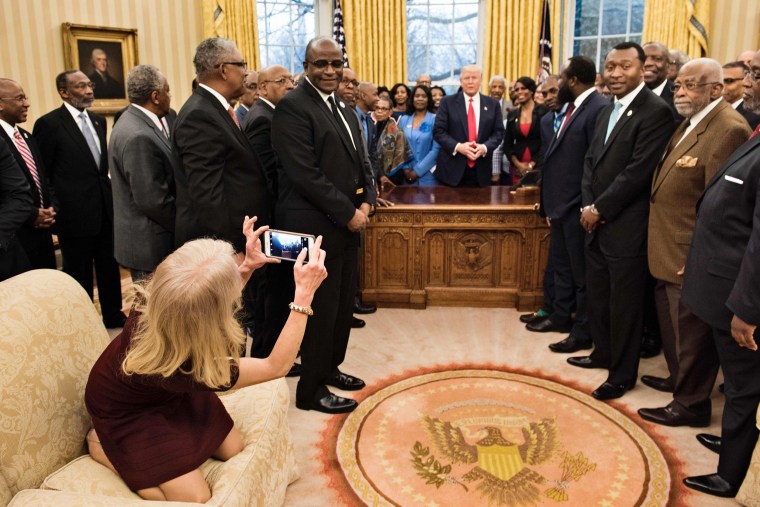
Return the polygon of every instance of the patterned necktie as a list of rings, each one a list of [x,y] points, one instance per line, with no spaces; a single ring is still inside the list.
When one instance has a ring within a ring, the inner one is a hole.
[[[228,106],[228,112],[233,121],[237,127],[239,129],[240,129],[240,125],[236,114],[234,110],[231,106]]]
[[[613,110],[610,116],[609,120],[606,134],[605,139],[605,145],[608,140],[613,129],[618,120],[620,112],[622,105],[618,100],[614,104]]]
[[[87,115],[84,111],[79,114],[81,122],[81,129],[87,144],[94,158],[97,167],[100,168],[101,152],[87,123]]]
[[[40,207],[44,207],[44,200],[39,175],[32,155],[28,146],[20,134],[18,130],[14,128],[14,138],[17,149],[19,152],[31,175],[39,195],[40,203]]]
[[[472,96],[469,100],[468,115],[468,142],[476,141],[477,137],[477,133],[476,124],[475,114],[473,104],[473,100]],[[475,165],[475,161],[467,159],[467,166],[472,169]]]

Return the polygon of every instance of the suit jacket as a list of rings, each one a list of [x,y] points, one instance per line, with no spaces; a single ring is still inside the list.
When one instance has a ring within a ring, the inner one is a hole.
[[[689,121],[684,121],[672,136],[664,157],[655,172],[651,190],[648,235],[648,255],[649,269],[655,278],[671,283],[680,284],[680,278],[676,273],[684,266],[696,219],[696,204],[707,184],[729,155],[748,139],[751,132],[743,118],[726,101],[720,101],[686,137],[674,148],[688,126]]]
[[[272,124],[272,144],[282,164],[278,169],[279,198],[276,207],[277,224],[284,229],[324,236],[323,248],[327,251],[341,251],[347,240],[358,242],[358,233],[351,233],[346,226],[363,201],[374,205],[376,196],[371,169],[364,154],[364,140],[360,126],[352,109],[340,99],[336,100],[340,112],[350,127],[355,147],[314,86],[304,78],[295,89],[283,97],[275,109]]]
[[[56,232],[61,235],[72,237],[96,236],[103,226],[113,222],[113,208],[111,182],[108,173],[108,157],[106,139],[106,119],[87,110],[87,112],[99,139],[101,155],[98,165],[94,159],[78,123],[73,118],[64,105],[48,113],[37,120],[34,125],[33,134],[57,197],[60,208],[56,217]]]
[[[134,106],[130,106],[113,129],[110,139],[109,153],[114,201],[114,256],[119,264],[137,270],[151,272],[173,250],[175,222],[175,195],[174,174],[177,164],[175,155],[170,141],[148,116]]]
[[[29,269],[29,262],[21,248],[16,233],[19,229],[28,219],[31,213],[37,213],[32,200],[30,187],[5,143],[0,143],[0,281]]]
[[[17,148],[15,142],[6,134],[4,130],[0,129],[0,135],[7,145],[16,162],[21,169],[30,187],[35,208],[46,208],[51,206],[57,209],[58,204],[54,189],[50,183],[47,171],[45,167],[43,159],[36,141],[30,133],[17,125],[17,129],[29,148],[35,163],[42,191],[42,203],[40,200],[40,195],[36,188],[34,180],[30,171]],[[38,215],[35,211],[25,225],[32,227]]]
[[[264,174],[246,136],[238,127],[216,97],[200,85],[180,110],[174,127],[173,142],[179,162],[175,171],[177,217],[175,225],[175,245],[180,246],[188,241],[202,237],[211,236],[231,242],[238,252],[244,250],[245,238],[242,233],[242,225],[245,216],[258,216],[257,226],[270,224],[270,211],[271,205]]]
[[[686,263],[682,294],[682,300],[699,317],[714,327],[729,331],[732,316],[736,315],[749,324],[760,325],[760,210],[760,136],[756,135],[732,153],[710,181],[698,204],[697,219],[694,234]]]
[[[274,109],[267,103],[262,100],[257,100],[245,116],[241,126],[251,145],[259,161],[266,179],[267,188],[269,192],[271,203],[277,202],[277,166],[279,162],[272,146],[271,131],[271,126]]]
[[[242,129],[243,123],[243,122],[247,114],[250,110],[249,108],[240,103],[235,110],[235,112],[236,116],[241,127]],[[255,105],[258,100],[253,104]]]
[[[511,163],[511,157],[514,156],[519,160],[521,159],[526,147],[530,150],[533,161],[539,160],[539,155],[541,148],[541,134],[540,130],[541,118],[549,112],[548,109],[540,105],[536,104],[533,109],[531,125],[527,137],[523,135],[520,129],[520,107],[509,113],[505,127],[503,153]]]
[[[126,97],[124,85],[116,80],[106,72],[105,78],[96,71],[87,77],[93,82],[95,87],[93,91],[96,99],[123,99]]]
[[[464,92],[459,92],[455,94],[443,97],[437,112],[433,132],[434,139],[441,146],[437,157],[435,178],[446,185],[455,186],[459,184],[467,167],[467,159],[462,155],[454,152],[457,144],[467,142],[468,136],[468,124]],[[491,177],[493,152],[500,144],[504,135],[504,129],[501,113],[501,108],[497,101],[480,93],[480,115],[478,128],[477,143],[486,145],[487,154],[476,161],[475,168],[478,182],[480,186],[489,186]]]
[[[405,115],[401,117],[398,124],[403,130],[408,143],[412,150],[415,158],[406,165],[415,171],[418,177],[418,184],[424,186],[431,186],[437,184],[434,174],[429,171],[435,166],[440,148],[438,144],[433,138],[433,129],[436,117],[433,113],[427,112],[424,120],[415,130],[413,127],[413,115]]]
[[[638,257],[646,254],[646,237],[648,221],[649,197],[653,172],[667,142],[675,127],[670,108],[645,86],[618,119],[606,144],[605,138],[613,104],[608,104],[598,115],[594,137],[585,158],[582,186],[582,206],[595,204],[604,222],[599,225],[593,234],[588,235],[587,242],[598,240],[601,251],[606,255],[618,257]]]
[[[552,114],[545,114],[541,121],[542,130],[551,129],[550,140],[542,139],[542,165],[541,205],[540,213],[553,219],[562,217],[581,206],[581,187],[586,153],[593,140],[599,113],[610,102],[595,91],[594,91],[574,110],[558,136],[554,135]]]
[[[744,102],[743,100],[735,110],[749,123],[750,128],[754,131],[760,123],[760,115],[754,113],[746,109]]]

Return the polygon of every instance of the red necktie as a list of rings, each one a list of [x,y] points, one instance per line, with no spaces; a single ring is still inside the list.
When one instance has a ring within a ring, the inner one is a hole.
[[[569,120],[575,108],[575,107],[574,103],[570,103],[566,111],[565,116],[561,125],[560,128],[557,133],[558,138],[560,134]]]
[[[234,110],[231,106],[228,106],[228,112],[233,121],[238,128],[239,129],[240,129],[240,125],[237,118],[236,114]]]
[[[750,137],[750,139],[752,138],[760,132],[760,124],[757,125],[757,126]]]
[[[475,114],[473,106],[473,98],[469,98],[468,117],[468,142],[472,142],[477,140],[477,134],[476,125]],[[467,159],[467,166],[471,168],[475,167],[475,161]]]
[[[44,202],[39,175],[32,155],[26,143],[21,136],[18,130],[14,128],[14,138],[16,146],[30,173],[34,182],[40,198],[40,207],[44,207]]]

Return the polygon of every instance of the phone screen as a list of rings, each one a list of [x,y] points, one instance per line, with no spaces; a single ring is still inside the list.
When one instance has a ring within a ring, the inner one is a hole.
[[[308,256],[309,236],[305,236],[273,230],[270,231],[270,245],[269,243],[270,256],[277,257],[282,259],[295,261],[297,257],[302,249],[307,249],[307,255],[305,261],[308,261]]]

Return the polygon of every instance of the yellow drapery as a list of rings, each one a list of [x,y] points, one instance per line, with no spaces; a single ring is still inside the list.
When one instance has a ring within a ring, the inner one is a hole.
[[[395,83],[407,81],[407,40],[406,17],[406,0],[341,0],[348,59],[359,80],[372,82],[390,87]]]
[[[259,49],[257,29],[256,0],[203,0],[204,37],[223,37],[233,40],[241,52],[243,58],[247,61],[249,69],[258,69],[260,64]]]
[[[681,50],[688,54],[690,58],[696,58],[704,56],[708,53],[708,44],[710,0],[647,0],[645,8],[642,42],[656,41],[665,44],[668,48]]]
[[[492,74],[504,75],[510,82],[521,76],[536,77],[538,69],[539,41],[541,32],[542,14],[544,0],[486,0],[485,29],[483,61],[484,83]],[[553,71],[557,73],[559,66],[560,26],[563,22],[562,15],[562,0],[549,0],[551,18]]]

